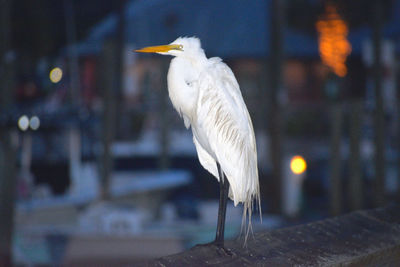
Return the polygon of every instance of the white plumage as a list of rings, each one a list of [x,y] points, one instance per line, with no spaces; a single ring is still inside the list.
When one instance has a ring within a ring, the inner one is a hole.
[[[220,181],[220,177],[217,167],[217,162],[219,163],[230,184],[229,196],[234,202],[235,207],[238,203],[243,203],[244,207],[243,214],[243,222],[249,217],[249,222],[246,237],[251,226],[251,215],[254,202],[259,206],[260,200],[259,181],[258,177],[256,144],[254,132],[250,116],[242,97],[239,86],[230,68],[219,58],[213,58],[207,59],[198,38],[184,38],[180,37],[169,45],[147,48],[137,51],[142,52],[154,52],[162,54],[175,56],[171,62],[168,74],[168,84],[169,96],[174,107],[183,119],[186,127],[192,129],[193,139],[201,165]]]

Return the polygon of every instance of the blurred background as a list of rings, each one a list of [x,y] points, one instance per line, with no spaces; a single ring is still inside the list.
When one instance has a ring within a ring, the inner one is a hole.
[[[219,56],[231,67],[239,83],[254,124],[257,140],[263,221],[253,215],[253,227],[256,232],[307,222],[356,210],[382,206],[400,199],[399,112],[400,0],[266,0],[262,1],[180,0],[58,0],[0,0],[0,265],[35,266],[110,264],[127,264],[182,251],[196,244],[213,241],[215,235],[219,189],[217,181],[199,165],[191,135],[168,100],[166,78],[170,58],[157,55],[138,55],[133,50],[144,46],[166,44],[181,36],[199,36],[208,57]],[[240,232],[242,209],[229,202],[226,231],[227,239],[236,238]]]

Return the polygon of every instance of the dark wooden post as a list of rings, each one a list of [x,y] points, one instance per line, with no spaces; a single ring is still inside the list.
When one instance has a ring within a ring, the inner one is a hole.
[[[331,110],[331,140],[330,173],[330,209],[332,215],[339,215],[342,211],[342,188],[341,173],[342,169],[341,148],[341,142],[343,119],[343,110],[342,103],[333,103]]]
[[[120,0],[119,4],[117,29],[115,53],[116,61],[116,66],[115,64],[116,71],[115,82],[115,86],[114,90],[115,90],[116,99],[117,103],[122,103],[115,106],[116,122],[115,126],[117,130],[116,132],[116,136],[119,136],[122,130],[121,122],[120,118],[122,117],[123,107],[122,102],[123,104],[123,87],[124,65],[123,56],[125,53],[125,6],[126,0]]]
[[[272,178],[274,179],[275,191],[277,195],[272,208],[274,212],[282,212],[282,137],[283,139],[281,108],[279,96],[282,89],[283,46],[284,18],[284,0],[273,0],[270,10],[271,28],[271,41],[269,55],[270,64],[269,67],[269,79],[270,83],[269,90],[268,116],[269,118],[270,148],[270,152],[272,164]]]
[[[68,91],[69,95],[69,99],[71,104],[75,104],[79,103],[80,99],[80,90],[79,71],[79,67],[78,56],[76,50],[73,46],[76,42],[76,28],[74,14],[74,8],[72,0],[64,0],[65,16],[66,29],[67,37],[67,41],[69,46],[68,49],[69,68],[70,76],[70,87]]]
[[[375,206],[380,206],[384,204],[385,200],[384,192],[385,170],[385,130],[384,115],[382,85],[382,79],[383,71],[381,57],[382,41],[381,34],[383,10],[382,3],[380,0],[374,0],[374,9],[372,21],[373,35],[373,56],[374,54],[373,71],[375,99],[374,125],[375,131],[375,197],[374,202]]]
[[[65,19],[68,47],[68,63],[70,77],[68,94],[70,106],[75,107],[81,103],[80,93],[81,94],[80,86],[79,63],[77,50],[75,46],[76,42],[76,28],[74,10],[74,6],[72,0],[64,0]],[[81,138],[79,125],[73,125],[67,132],[68,139],[69,159],[69,175],[72,188],[75,186],[80,178],[79,174],[81,169]]]
[[[396,107],[397,114],[400,114],[400,68],[398,68],[397,71],[397,75],[396,84],[397,88],[396,92],[397,100],[397,109]],[[400,116],[398,116],[396,121],[397,125],[396,132],[397,130],[397,140],[396,138],[397,144],[396,143],[397,148],[397,153],[400,155],[400,120]],[[398,168],[397,171],[397,194],[396,199],[399,204],[400,202],[400,168]],[[397,166],[400,166],[400,156],[399,157],[398,155],[397,160]]]
[[[115,131],[116,125],[115,121],[116,115],[115,109],[116,101],[116,95],[114,89],[114,78],[116,75],[115,43],[110,40],[107,40],[104,45],[104,49],[102,66],[103,92],[103,107],[102,130],[102,153],[100,161],[100,169],[102,185],[102,199],[109,199],[109,189],[111,174],[113,167],[113,158],[111,148],[111,146],[115,136]]]
[[[113,157],[111,147],[116,135],[116,130],[118,126],[117,112],[122,110],[118,106],[117,104],[121,99],[121,93],[123,69],[123,62],[122,57],[124,46],[124,26],[125,22],[124,15],[124,1],[122,1],[120,5],[117,28],[117,36],[116,41],[110,40],[106,40],[104,47],[102,72],[103,76],[103,101],[104,105],[102,127],[102,141],[103,151],[101,159],[101,164],[100,168],[102,181],[102,199],[107,199],[110,197],[109,193],[112,172],[113,168]]]
[[[158,113],[159,111],[160,125],[160,135],[159,139],[160,145],[160,152],[158,162],[158,167],[163,170],[167,169],[170,165],[169,150],[169,141],[170,123],[170,119],[168,110],[170,103],[168,96],[168,89],[166,88],[167,84],[167,76],[166,74],[168,70],[169,61],[162,61],[161,68],[160,95],[159,94],[160,103]]]
[[[349,197],[351,210],[357,210],[362,208],[363,204],[363,186],[361,173],[360,150],[361,124],[363,109],[362,103],[360,100],[356,100],[351,103],[350,108],[350,159],[349,163],[350,175]]]
[[[14,209],[16,185],[16,177],[15,173],[16,159],[16,153],[11,131],[7,128],[0,128],[0,219],[0,266],[12,266],[12,243],[13,229]],[[0,0],[0,88],[0,106],[5,109],[11,106],[13,101],[14,71],[14,60],[11,51],[10,31],[11,27],[10,22],[11,4],[11,0]]]

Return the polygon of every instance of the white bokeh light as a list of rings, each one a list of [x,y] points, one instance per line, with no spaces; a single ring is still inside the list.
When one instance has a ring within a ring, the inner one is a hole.
[[[28,129],[29,125],[29,120],[27,116],[25,115],[24,115],[20,117],[18,121],[18,126],[20,130],[25,131]]]
[[[37,130],[40,126],[40,121],[38,117],[37,116],[33,116],[30,120],[29,124],[31,129],[33,130]]]

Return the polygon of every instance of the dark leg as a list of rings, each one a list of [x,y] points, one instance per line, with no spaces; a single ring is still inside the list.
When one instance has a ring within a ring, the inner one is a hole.
[[[201,245],[197,245],[197,247],[207,246],[211,246],[215,247],[216,251],[222,256],[230,256],[232,257],[237,255],[233,251],[224,247],[224,231],[225,225],[226,211],[229,189],[229,184],[228,179],[224,178],[224,174],[219,164],[217,162],[217,167],[221,178],[220,181],[220,197],[219,202],[218,219],[216,237],[214,241],[210,243]]]
[[[226,215],[226,210],[228,197],[229,189],[229,184],[228,180],[224,177],[224,174],[219,164],[217,162],[217,167],[219,172],[220,178],[220,197],[219,202],[218,219],[216,237],[214,243],[219,246],[223,247],[224,245],[224,231]]]

